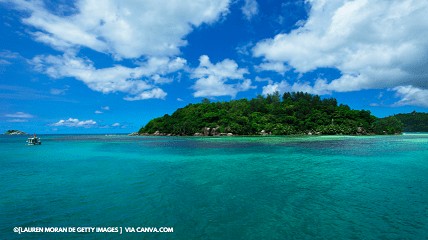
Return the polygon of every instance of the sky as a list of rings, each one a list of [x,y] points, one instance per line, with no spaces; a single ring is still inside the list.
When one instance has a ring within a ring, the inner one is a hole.
[[[275,92],[301,91],[320,95],[324,98],[332,97],[354,109],[370,110],[374,116],[383,117],[399,113],[428,112],[428,0],[356,0],[352,1],[338,0],[197,0],[107,0],[103,1],[93,0],[0,0],[0,130],[17,129],[30,133],[60,134],[69,133],[128,133],[137,131],[151,119],[168,114],[191,103],[199,103],[205,98],[215,101],[226,101],[245,98],[249,99]]]

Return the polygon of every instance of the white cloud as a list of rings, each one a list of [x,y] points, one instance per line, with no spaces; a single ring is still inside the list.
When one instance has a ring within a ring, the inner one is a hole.
[[[102,107],[101,108],[101,109],[109,111],[107,110],[110,110],[110,107],[108,106],[104,106]]]
[[[16,59],[22,57],[18,53],[7,50],[4,50],[0,51],[0,58],[9,59]]]
[[[245,91],[254,88],[251,84],[251,80],[247,79],[244,79],[244,74],[248,73],[247,68],[239,68],[238,64],[234,61],[229,59],[226,59],[216,64],[212,64],[208,56],[202,55],[199,60],[200,62],[198,68],[194,69],[191,75],[192,79],[197,79],[195,83],[192,87],[195,91],[193,95],[197,97],[231,96],[233,99],[238,92]],[[238,82],[231,83],[230,80],[242,80]]]
[[[159,85],[171,83],[173,82],[173,79],[169,78],[161,77],[161,76],[157,74],[152,76],[152,79],[155,84],[159,84]]]
[[[8,119],[7,122],[17,123],[28,122],[28,119]]]
[[[80,119],[70,118],[66,120],[61,120],[55,123],[51,124],[51,126],[57,126],[74,127],[78,127],[89,128],[95,126],[97,123],[93,120],[78,121]]]
[[[256,82],[265,82],[272,83],[272,79],[268,78],[262,78],[258,76],[256,76],[255,79]]]
[[[168,94],[161,89],[159,88],[153,88],[153,89],[145,91],[142,92],[136,95],[131,97],[129,96],[124,98],[124,100],[131,101],[142,100],[154,98],[160,99],[164,99],[166,96]]]
[[[0,59],[0,65],[9,65],[12,63],[8,61],[3,59]]]
[[[326,86],[327,84],[326,80],[322,79],[317,79],[315,82],[314,86],[311,86],[310,83],[306,82],[295,82],[291,85],[286,81],[284,80],[280,82],[275,82],[269,81],[268,85],[264,86],[262,94],[264,95],[271,94],[277,91],[282,94],[282,93],[287,92],[307,92],[313,94],[322,95],[329,94],[331,93]]]
[[[111,125],[113,126],[111,127],[118,127],[122,125],[119,123],[115,123]]]
[[[35,40],[46,44],[57,50],[64,52],[63,56],[35,56],[32,61],[38,70],[54,78],[73,77],[85,83],[90,89],[104,93],[122,92],[128,94],[124,99],[130,101],[151,98],[164,98],[168,94],[157,86],[173,82],[173,78],[165,75],[177,72],[186,65],[186,60],[175,56],[180,55],[180,48],[187,45],[185,38],[193,29],[204,24],[211,24],[225,16],[229,11],[230,0],[147,0],[143,1],[125,0],[107,0],[100,3],[95,0],[80,0],[68,6],[62,5],[59,11],[54,12],[44,5],[44,1],[8,0],[2,0],[27,14],[22,14],[22,22],[31,27],[28,31]],[[100,69],[96,68],[90,59],[84,57],[78,52],[83,48],[89,48],[95,51],[111,55],[115,60],[132,59],[139,67],[127,67],[119,65]],[[51,94],[62,94],[59,90],[53,89]],[[6,59],[2,62],[7,65]]]
[[[97,110],[93,113],[98,114],[103,114],[103,112],[98,110]]]
[[[253,49],[253,55],[257,57],[263,57],[264,61],[274,64],[281,62],[293,67],[297,72],[304,73],[323,67],[337,68],[343,74],[340,78],[321,84],[325,91],[336,91],[340,92],[388,88],[399,90],[398,86],[410,86],[423,90],[428,88],[428,53],[428,42],[426,38],[428,31],[428,22],[425,15],[428,11],[428,2],[423,0],[401,0],[379,1],[358,0],[352,1],[308,1],[312,5],[307,21],[299,28],[288,33],[277,34],[274,38],[261,41]],[[322,87],[318,85],[311,88]]]
[[[66,95],[64,94],[68,91],[69,87],[70,86],[66,86],[63,88],[54,88],[50,89],[50,93],[53,95]]]
[[[22,112],[18,112],[14,113],[8,114],[3,115],[9,119],[5,120],[8,122],[17,123],[27,122],[30,120],[28,119],[34,118],[34,116],[28,113]]]
[[[290,70],[290,68],[286,66],[283,62],[265,62],[256,67],[257,70],[262,71],[272,71],[277,72],[283,75],[286,71]]]
[[[18,112],[10,114],[5,114],[6,117],[11,118],[25,119],[34,118],[34,116],[28,113],[22,112]]]
[[[245,3],[243,7],[241,8],[242,12],[246,18],[247,20],[251,20],[253,16],[257,15],[259,10],[258,9],[258,4],[256,0],[245,0]]]
[[[0,65],[8,65],[12,63],[10,62],[19,58],[23,58],[17,53],[6,50],[2,50],[4,51],[0,51]]]
[[[271,94],[275,92],[277,92],[282,93],[287,92],[291,89],[289,84],[288,84],[285,80],[280,82],[274,83],[270,83],[267,85],[263,87],[263,89],[262,94],[266,96],[266,95]]]
[[[137,67],[131,68],[118,65],[108,68],[96,69],[91,61],[87,59],[78,58],[69,54],[65,54],[62,56],[46,56],[40,55],[33,58],[32,62],[36,70],[45,73],[51,77],[55,78],[72,77],[82,81],[92,90],[104,93],[122,92],[129,94],[123,99],[127,100],[131,100],[154,98],[164,98],[167,94],[161,89],[155,86],[159,83],[161,76],[158,74],[168,74],[184,67],[187,61],[181,58],[170,59],[166,57],[152,57]]]
[[[106,0],[101,3],[96,0],[85,0],[77,1],[74,5],[74,11],[67,15],[50,12],[41,1],[10,0],[9,3],[13,4],[19,9],[30,13],[23,19],[24,23],[37,29],[33,32],[33,36],[36,40],[47,44],[57,49],[64,51],[71,48],[87,47],[99,52],[109,53],[118,58],[137,58],[141,56],[171,56],[180,53],[179,48],[188,44],[184,37],[191,32],[193,28],[205,23],[209,24],[214,22],[227,13],[230,0],[147,0],[143,1],[125,0]]]
[[[428,90],[426,89],[422,89],[410,86],[398,86],[392,90],[396,91],[396,95],[401,98],[401,100],[395,103],[394,106],[399,106],[410,105],[415,106],[428,107]]]

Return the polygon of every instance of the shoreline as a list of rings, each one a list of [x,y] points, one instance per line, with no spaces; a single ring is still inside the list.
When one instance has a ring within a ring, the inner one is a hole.
[[[260,135],[262,134],[246,135],[239,135],[235,134],[231,135],[177,135],[161,133],[157,134],[153,134],[145,133],[141,134],[135,133],[128,134],[128,136],[136,136],[157,137],[202,137],[200,138],[209,137],[217,137],[221,138],[228,137],[226,138],[235,137],[295,137],[312,136],[316,137],[317,136],[348,136],[352,137],[373,136],[388,136],[409,135],[414,133],[409,132],[407,133],[383,134],[354,134],[350,135],[342,134],[300,134],[280,135],[268,134]],[[420,134],[428,134],[428,133],[419,133]]]

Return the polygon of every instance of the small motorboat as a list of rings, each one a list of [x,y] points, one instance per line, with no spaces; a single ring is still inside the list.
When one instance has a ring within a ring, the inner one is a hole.
[[[34,136],[27,139],[27,141],[26,141],[28,145],[41,145],[41,139],[34,134]]]

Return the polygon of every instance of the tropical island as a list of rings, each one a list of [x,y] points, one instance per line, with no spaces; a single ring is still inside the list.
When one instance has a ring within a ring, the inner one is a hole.
[[[26,135],[28,134],[19,130],[8,130],[3,134],[8,135]]]
[[[175,111],[172,115],[166,115],[152,120],[139,130],[138,135],[181,136],[209,136],[254,135],[295,135],[299,134],[316,135],[363,135],[386,134],[400,134],[403,130],[403,123],[395,116],[380,118],[373,116],[369,110],[354,110],[343,104],[338,104],[336,98],[323,98],[319,96],[301,92],[284,93],[281,97],[278,91],[265,97],[260,95],[250,100],[246,99],[234,100],[227,102],[213,102],[204,98],[201,103],[188,105]]]

